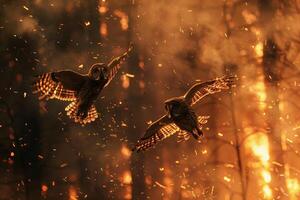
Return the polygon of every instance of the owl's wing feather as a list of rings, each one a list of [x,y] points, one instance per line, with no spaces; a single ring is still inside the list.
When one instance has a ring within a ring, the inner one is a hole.
[[[125,61],[133,47],[131,45],[128,50],[122,55],[115,58],[108,64],[108,81],[105,86],[106,87],[111,81],[117,73],[120,68],[121,68],[121,64]]]
[[[186,101],[190,106],[194,105],[200,100],[204,97],[210,94],[220,92],[223,90],[231,89],[229,88],[233,85],[234,77],[231,76],[229,77],[224,76],[224,77],[214,79],[206,82],[198,83],[192,86],[184,96],[184,97]]]
[[[94,104],[92,104],[88,111],[87,116],[85,118],[81,118],[83,117],[77,115],[78,107],[79,103],[78,100],[76,100],[72,102],[65,108],[65,112],[66,111],[68,116],[77,123],[81,123],[79,124],[84,125],[90,123],[94,121],[99,117],[98,114],[98,113]]]
[[[86,79],[86,77],[71,71],[61,71],[59,72],[55,72],[47,73],[43,74],[37,78],[33,85],[34,89],[33,88],[33,93],[38,93],[39,95],[39,99],[58,99],[64,101],[72,101],[76,100],[76,91],[78,91]]]
[[[145,134],[137,143],[133,149],[133,151],[138,151],[145,150],[153,146],[158,142],[174,134],[179,131],[180,131],[180,128],[174,123],[173,123],[171,119],[169,119],[167,115],[165,115],[150,125],[147,130]]]

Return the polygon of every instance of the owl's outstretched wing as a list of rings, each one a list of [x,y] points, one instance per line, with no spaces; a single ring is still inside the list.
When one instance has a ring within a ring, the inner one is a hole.
[[[171,119],[169,119],[167,115],[165,115],[159,119],[151,124],[148,128],[144,136],[140,139],[132,150],[134,151],[138,151],[145,150],[153,146],[159,141],[163,140],[181,130],[180,129],[175,123],[173,123]]]
[[[76,100],[77,91],[80,89],[87,77],[81,75],[71,71],[61,71],[59,72],[55,72],[47,73],[43,74],[37,78],[33,85],[33,93],[37,93],[39,95],[39,99],[58,99],[64,101],[72,101]]]
[[[198,83],[192,86],[184,96],[185,99],[187,103],[191,106],[195,104],[204,97],[210,94],[211,94],[223,91],[221,90],[226,90],[230,88],[233,85],[234,81],[234,77],[230,76],[231,77],[224,77],[214,79],[206,82]]]
[[[129,49],[122,55],[113,59],[108,65],[108,81],[105,86],[106,87],[111,81],[117,73],[120,68],[121,68],[121,64],[125,61],[129,54],[129,52],[134,48],[132,47],[134,46],[130,45]]]

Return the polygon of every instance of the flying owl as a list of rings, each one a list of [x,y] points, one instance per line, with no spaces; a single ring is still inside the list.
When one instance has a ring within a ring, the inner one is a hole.
[[[166,114],[150,125],[147,129],[145,134],[137,143],[133,149],[133,151],[138,151],[145,150],[153,146],[158,142],[178,132],[178,137],[185,140],[191,135],[197,140],[203,135],[202,128],[203,124],[207,123],[209,116],[201,116],[197,117],[192,107],[204,97],[210,94],[216,93],[225,90],[230,89],[234,81],[234,77],[222,77],[216,79],[205,82],[195,84],[190,88],[184,96],[177,97],[169,99],[165,102],[165,106]]]
[[[93,64],[89,70],[88,74],[84,75],[71,71],[67,70],[63,71],[53,72],[43,74],[37,78],[33,85],[33,92],[38,94],[40,100],[45,99],[57,99],[63,101],[68,101],[72,102],[64,109],[69,117],[76,122],[84,125],[96,120],[98,117],[98,113],[94,104],[95,101],[99,95],[103,88],[107,86],[117,73],[120,68],[123,61],[127,58],[129,53],[132,49],[132,45],[130,45],[129,50],[122,55],[113,59],[108,64],[100,63]]]

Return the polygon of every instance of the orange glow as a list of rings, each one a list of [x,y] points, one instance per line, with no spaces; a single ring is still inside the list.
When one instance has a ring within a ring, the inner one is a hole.
[[[48,186],[46,185],[42,185],[41,187],[41,191],[45,193],[46,192],[48,191]]]
[[[122,180],[123,184],[131,184],[132,183],[132,179],[131,172],[127,170],[127,171],[124,172]]]
[[[128,76],[124,75],[122,75],[121,78],[122,83],[122,87],[125,89],[129,88],[130,84],[130,80]]]
[[[100,35],[104,37],[106,37],[108,35],[107,24],[104,22],[100,24]]]
[[[225,176],[223,178],[226,182],[230,182],[231,180],[229,177]]]
[[[78,197],[77,192],[75,188],[76,187],[70,186],[69,189],[69,200],[78,200]]]
[[[105,14],[108,10],[109,9],[105,6],[101,5],[102,6],[99,6],[98,10],[100,14]]]
[[[243,9],[242,14],[247,24],[251,24],[254,23],[257,19],[255,15],[249,11],[248,10],[244,10]]]
[[[269,185],[272,179],[272,177],[270,171],[269,172],[270,168],[269,160],[270,162],[269,146],[269,142],[268,138],[266,134],[262,132],[254,132],[252,128],[248,127],[244,129],[246,130],[245,131],[248,136],[247,140],[245,142],[245,147],[248,152],[252,155],[252,159],[249,161],[249,165],[251,168],[259,173],[261,178],[258,183],[263,186],[262,189],[264,199],[271,199],[272,197],[272,191]]]
[[[263,43],[261,42],[259,42],[255,45],[254,50],[255,52],[257,57],[260,58],[263,56]]]
[[[131,156],[131,152],[129,148],[127,146],[123,145],[122,144],[121,151],[122,155],[127,159]]]
[[[251,149],[253,156],[257,157],[262,164],[263,166],[267,166],[270,164],[268,163],[270,158],[269,153],[269,143],[268,138],[265,133],[259,132],[250,136],[249,136],[245,143],[245,147],[248,149]],[[252,129],[247,129],[250,130]]]
[[[255,95],[259,102],[259,109],[262,111],[264,111],[266,107],[266,97],[267,99],[266,91],[266,87],[264,81],[264,77],[262,76],[260,76],[257,81],[250,86],[250,91]]]
[[[263,188],[263,194],[265,199],[271,199],[272,197],[272,191],[268,185],[264,185]]]
[[[127,30],[128,28],[128,15],[123,12],[119,10],[115,10],[114,13],[116,16],[120,18],[120,23],[122,30]]]
[[[299,198],[300,191],[300,187],[299,182],[297,179],[288,178],[287,181],[287,187],[289,191],[290,196],[290,200],[295,200]]]

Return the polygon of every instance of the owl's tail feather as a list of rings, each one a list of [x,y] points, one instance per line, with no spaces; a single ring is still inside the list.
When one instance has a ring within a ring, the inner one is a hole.
[[[86,116],[82,115],[78,112],[79,108],[79,104],[78,101],[74,101],[68,105],[65,109],[65,112],[66,110],[68,116],[77,123],[79,123],[82,125],[84,125],[90,123],[94,121],[98,118],[98,113],[94,104],[91,105],[87,112]]]

